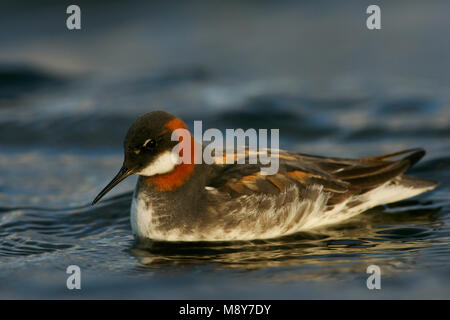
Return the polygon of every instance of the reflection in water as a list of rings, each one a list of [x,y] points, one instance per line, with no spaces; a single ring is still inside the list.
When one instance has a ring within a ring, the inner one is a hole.
[[[397,210],[403,205],[403,212],[389,213],[390,209],[395,207],[375,208],[342,224],[330,226],[312,231],[299,233],[276,239],[239,242],[180,242],[174,243],[147,241],[137,243],[130,251],[139,261],[141,271],[168,266],[214,264],[214,268],[253,270],[270,267],[277,267],[275,274],[265,272],[265,276],[273,277],[273,280],[291,280],[298,277],[305,279],[339,279],[341,274],[348,276],[364,274],[367,266],[371,264],[383,265],[383,274],[389,274],[399,268],[403,270],[413,263],[415,253],[431,245],[430,239],[434,237],[433,232],[441,223],[436,217],[439,208],[430,203],[426,206],[417,202],[407,201],[394,205]],[[282,267],[303,266],[301,270],[284,273]]]

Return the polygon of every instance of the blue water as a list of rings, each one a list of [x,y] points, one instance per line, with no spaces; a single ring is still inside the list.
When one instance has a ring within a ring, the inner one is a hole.
[[[65,27],[65,6],[50,0],[45,5],[10,3],[0,5],[0,298],[340,298],[450,298],[450,172],[450,57],[448,1],[410,1],[382,2],[382,30],[369,32],[365,27],[367,1],[339,3],[332,1],[308,2],[196,1],[171,7],[164,2],[78,2],[82,10],[82,31],[68,31]],[[409,174],[438,181],[440,185],[431,192],[393,204],[374,208],[344,223],[276,239],[247,242],[215,243],[148,243],[145,248],[134,244],[129,221],[129,208],[136,177],[128,178],[94,208],[89,203],[121,166],[123,138],[130,124],[141,114],[159,108],[178,115],[192,127],[193,120],[203,120],[203,128],[279,128],[281,148],[322,155],[354,157],[424,146],[428,154]],[[74,263],[82,269],[82,290],[66,289],[66,268]],[[382,271],[382,290],[368,290],[366,268],[375,263]]]

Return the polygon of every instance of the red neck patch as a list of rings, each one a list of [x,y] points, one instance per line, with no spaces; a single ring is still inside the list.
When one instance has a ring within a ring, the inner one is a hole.
[[[182,163],[176,166],[175,169],[170,172],[149,177],[144,177],[144,181],[147,185],[151,185],[155,190],[160,191],[174,191],[180,187],[189,179],[193,172],[195,167],[194,162],[194,147],[195,141],[191,134],[189,134],[190,138],[191,160],[189,163]],[[184,122],[178,118],[174,118],[166,123],[165,128],[171,132],[177,129],[187,129],[187,128]],[[180,152],[180,156],[183,157],[183,149],[187,149],[188,145],[181,148]],[[183,137],[180,137],[180,142],[183,147]]]

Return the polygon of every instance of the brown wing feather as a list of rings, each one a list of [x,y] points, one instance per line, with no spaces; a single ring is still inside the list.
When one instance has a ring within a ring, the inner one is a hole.
[[[394,153],[356,159],[332,158],[289,152],[280,150],[279,171],[276,175],[266,176],[260,174],[260,165],[244,165],[232,164],[216,166],[216,173],[209,185],[214,187],[233,196],[238,196],[257,192],[271,194],[281,192],[294,185],[298,188],[300,193],[312,185],[322,186],[324,191],[330,192],[328,204],[333,205],[343,201],[354,195],[361,194],[377,187],[401,175],[410,167],[422,158],[425,153],[424,149],[411,149]],[[391,159],[402,155],[408,155],[395,161]]]

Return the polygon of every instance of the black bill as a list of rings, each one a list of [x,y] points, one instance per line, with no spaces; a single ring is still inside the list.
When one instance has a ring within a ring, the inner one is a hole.
[[[93,206],[96,203],[107,193],[119,183],[126,178],[132,174],[134,173],[129,169],[124,166],[122,166],[122,167],[115,177],[111,180],[107,186],[99,193],[92,203]]]

